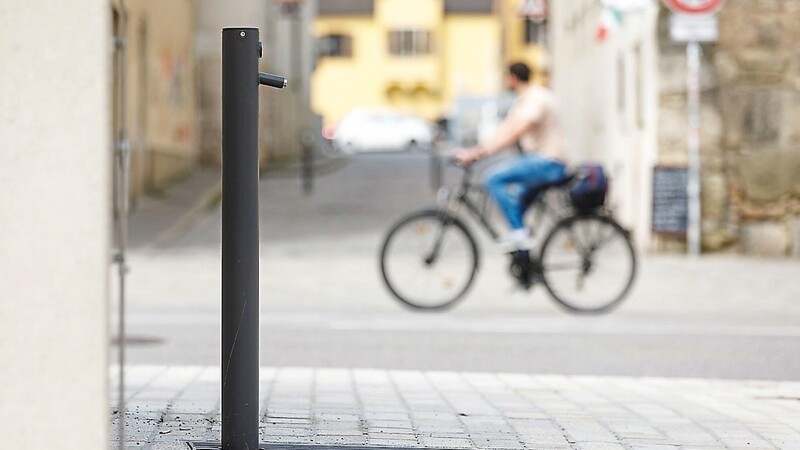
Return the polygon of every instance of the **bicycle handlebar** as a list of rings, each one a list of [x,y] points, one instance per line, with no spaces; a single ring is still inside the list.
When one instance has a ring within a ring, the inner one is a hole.
[[[459,168],[463,171],[463,175],[460,184],[462,189],[467,189],[471,182],[472,176],[472,172],[473,164],[463,164],[460,160],[453,156],[447,156],[446,161],[447,165]]]
[[[472,166],[472,164],[466,164],[462,163],[459,159],[453,156],[451,156],[447,158],[447,160],[448,164],[462,169],[466,171],[466,170],[470,170]]]

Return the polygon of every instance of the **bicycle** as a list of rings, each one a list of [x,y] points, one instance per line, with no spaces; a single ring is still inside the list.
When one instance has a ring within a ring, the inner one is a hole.
[[[636,256],[629,232],[615,221],[607,209],[576,209],[569,198],[569,187],[580,174],[573,173],[560,182],[546,185],[524,194],[526,210],[534,208],[534,231],[548,216],[556,222],[546,233],[540,252],[531,251],[533,273],[532,285],[542,284],[557,303],[569,311],[579,313],[604,313],[619,305],[631,289],[636,275]],[[458,188],[452,193],[440,189],[438,207],[414,212],[400,219],[388,232],[380,252],[380,267],[384,282],[393,296],[409,307],[425,310],[441,310],[451,307],[465,296],[473,284],[480,265],[480,252],[477,243],[465,221],[459,215],[464,208],[496,243],[500,239],[487,214],[488,195],[482,187],[472,183],[472,167],[450,162],[464,171]],[[474,193],[482,197],[482,207],[470,197]]]

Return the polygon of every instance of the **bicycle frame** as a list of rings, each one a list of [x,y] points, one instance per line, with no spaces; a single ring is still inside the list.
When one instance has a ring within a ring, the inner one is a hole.
[[[619,303],[629,291],[636,273],[636,255],[631,243],[630,234],[613,219],[608,209],[580,210],[573,206],[569,197],[569,184],[570,178],[540,191],[529,207],[533,216],[525,221],[535,233],[530,250],[531,271],[529,280],[520,280],[511,264],[512,275],[528,287],[533,283],[542,283],[556,302],[571,311],[589,313],[605,312]],[[437,209],[424,209],[402,218],[389,232],[381,250],[381,271],[385,282],[394,296],[407,305],[423,309],[442,309],[462,298],[472,284],[480,264],[480,251],[477,240],[463,219],[468,216],[475,220],[496,243],[499,239],[498,225],[487,208],[490,202],[490,197],[482,185],[472,182],[472,167],[456,166],[464,170],[457,185],[451,177],[448,186],[440,188]],[[432,305],[417,301],[418,294],[425,298],[424,290],[412,295],[404,294],[386,270],[392,270],[386,261],[392,258],[394,237],[400,232],[405,237],[413,224],[434,222],[433,227],[415,225],[413,235],[422,242],[422,253],[399,261],[412,261],[409,267],[424,270],[434,267],[442,254],[472,263],[461,288]],[[582,291],[585,282],[595,270],[595,252],[613,237],[623,236],[622,246],[617,252],[624,262],[630,261],[629,270],[623,273],[626,278],[615,296],[599,305],[589,306],[575,300],[572,293],[553,289],[550,282],[555,280],[557,284],[572,283],[573,288]],[[466,251],[443,253],[449,247],[445,238],[448,228],[458,235],[453,241]],[[557,276],[551,280],[545,275],[556,271],[566,273],[566,277]],[[436,235],[430,236],[425,230],[433,229]],[[414,256],[421,256],[421,261],[414,261]],[[462,216],[461,209],[468,211]],[[574,226],[581,223],[588,225]]]
[[[444,207],[449,214],[456,216],[463,205],[473,219],[480,225],[493,241],[498,242],[500,238],[500,234],[488,218],[486,212],[489,196],[482,185],[472,182],[472,166],[455,166],[461,168],[463,172],[462,180],[454,195],[444,199],[448,202]],[[534,222],[530,225],[532,230],[537,230],[545,217],[558,217],[557,213],[542,195],[528,209],[534,209]],[[482,197],[481,206],[469,196],[474,192],[478,192]]]

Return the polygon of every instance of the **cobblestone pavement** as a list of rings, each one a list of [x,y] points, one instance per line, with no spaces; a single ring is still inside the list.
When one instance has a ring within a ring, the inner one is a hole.
[[[651,449],[800,449],[800,382],[788,382],[506,374],[372,370],[358,369],[261,368],[261,440],[268,444],[342,445],[405,448],[556,449],[594,450]],[[126,416],[126,448],[150,449],[185,448],[184,441],[210,441],[219,440],[219,369],[215,367],[185,366],[131,366],[127,372],[128,412]],[[119,416],[112,397],[112,440],[119,428]]]

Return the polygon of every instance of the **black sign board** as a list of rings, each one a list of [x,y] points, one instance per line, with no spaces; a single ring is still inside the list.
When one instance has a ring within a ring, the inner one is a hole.
[[[653,187],[653,207],[652,226],[653,232],[683,236],[685,235],[688,227],[688,197],[687,193],[688,171],[687,167],[673,167],[659,166],[654,168]]]

